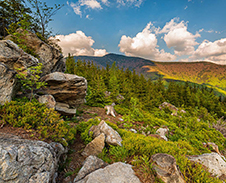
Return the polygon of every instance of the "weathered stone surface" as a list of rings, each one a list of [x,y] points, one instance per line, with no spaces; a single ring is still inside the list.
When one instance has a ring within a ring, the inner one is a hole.
[[[38,100],[40,103],[46,103],[46,105],[48,108],[52,108],[55,109],[56,103],[56,102],[53,96],[51,95],[43,95],[39,97]]]
[[[104,168],[99,169],[88,175],[83,179],[77,182],[78,183],[141,183],[137,176],[136,177],[132,168],[131,165],[120,162],[119,162],[109,165]]]
[[[10,102],[12,98],[16,93],[16,80],[15,77],[14,79],[16,72],[12,70],[9,70],[7,66],[1,63],[0,64],[0,104],[2,105],[6,103],[7,101]]]
[[[95,156],[91,156],[87,157],[82,168],[81,168],[76,177],[74,180],[74,182],[76,182],[80,180],[86,176],[87,175],[100,168],[106,167],[108,164],[104,162],[104,161],[100,159]]]
[[[165,136],[168,134],[169,130],[167,127],[165,128],[160,128],[155,132],[160,135],[160,137],[167,141],[168,141],[167,137]]]
[[[55,110],[59,112],[60,114],[67,115],[75,115],[76,113],[76,109],[70,109],[68,104],[64,104],[64,103],[57,102],[55,108]]]
[[[170,155],[161,153],[159,153],[152,156],[151,159],[153,162],[153,167],[156,171],[157,172],[157,176],[161,179],[162,179],[163,182],[168,183],[185,183],[183,176],[180,171],[178,166],[176,165],[176,161],[174,157]]]
[[[89,135],[91,136],[92,134],[93,139],[94,138],[100,135],[101,133],[99,126],[97,126],[93,125],[89,130]],[[92,132],[93,133],[91,133],[91,132]]]
[[[122,139],[121,137],[118,133],[118,132],[114,130],[102,120],[97,127],[91,127],[90,131],[93,131],[93,137],[97,137],[94,135],[98,135],[100,133],[98,132],[103,133],[104,133],[106,138],[105,141],[107,144],[116,145],[122,146],[121,141],[122,143]]]
[[[66,103],[67,104],[71,107],[76,107],[80,104],[84,103],[85,101],[86,92],[87,88],[87,82],[85,78],[75,75],[70,74],[66,74],[60,72],[56,72],[49,74],[41,78],[41,80],[46,82],[48,86],[40,91],[46,94],[51,94],[55,98],[56,102]]]
[[[199,163],[203,165],[208,168],[208,171],[214,175],[216,175],[218,177],[225,175],[226,175],[226,163],[218,153],[214,153],[208,153],[200,155],[194,156],[190,156],[188,157],[190,161],[198,162]]]
[[[58,167],[58,162],[60,157],[62,153],[66,153],[66,151],[61,144],[57,143],[48,144],[44,142],[40,141],[36,141],[21,139],[17,136],[0,133],[0,183],[31,182],[42,182],[46,183],[51,182]]]
[[[1,40],[0,43],[0,62],[4,63],[9,69],[14,70],[17,68],[24,69],[26,69],[32,66],[37,66],[39,62],[38,59],[26,53],[21,49],[13,42],[9,40]]]
[[[33,33],[29,31],[28,32],[25,37],[24,35],[22,38],[26,41],[27,46],[32,47],[30,48],[34,49],[35,54],[37,54],[39,58],[39,63],[40,61],[43,65],[43,67],[42,71],[43,71],[42,75],[44,75],[48,74],[52,72],[57,72],[55,71],[64,72],[65,70],[65,61],[62,54],[61,55],[60,51],[47,44],[41,40]],[[24,31],[21,29],[19,29],[16,31],[21,33]],[[11,37],[12,36],[8,36],[4,39],[10,39]]]
[[[105,136],[102,132],[101,134],[88,144],[87,145],[82,153],[83,156],[87,157],[91,155],[97,155],[102,152],[103,149],[105,145]]]

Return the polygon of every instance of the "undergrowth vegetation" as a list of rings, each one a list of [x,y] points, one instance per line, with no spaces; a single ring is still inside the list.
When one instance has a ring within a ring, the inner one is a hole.
[[[214,183],[223,182],[219,179],[211,176],[211,174],[199,164],[192,163],[187,156],[192,155],[198,155],[212,151],[202,144],[212,142],[218,145],[220,151],[224,151],[226,147],[225,138],[219,129],[221,127],[217,121],[220,117],[223,120],[226,115],[226,109],[225,100],[216,96],[213,90],[201,85],[201,87],[187,83],[177,83],[171,82],[166,89],[161,78],[155,82],[146,79],[141,75],[136,74],[134,70],[132,73],[129,69],[118,68],[115,63],[110,67],[108,64],[106,68],[100,68],[92,63],[78,60],[75,62],[73,58],[69,56],[67,60],[67,73],[76,74],[86,77],[89,84],[89,90],[87,98],[87,104],[91,106],[97,106],[102,107],[113,102],[116,103],[115,110],[117,114],[121,114],[123,119],[115,124],[107,122],[112,128],[118,131],[122,138],[123,147],[106,146],[99,157],[109,163],[120,161],[129,163],[134,165],[138,173],[140,172],[143,181],[151,179],[154,182],[161,182],[161,180],[157,179],[150,160],[151,156],[157,153],[166,153],[174,156],[178,164],[186,182],[191,183],[197,182]],[[97,117],[96,119],[92,119],[87,122],[82,122],[76,127],[86,145],[93,140],[89,134],[89,130],[92,125],[98,125],[100,121]],[[170,130],[167,136],[168,141],[162,140],[148,134],[156,134],[156,130],[161,127],[166,127]],[[159,105],[164,102],[168,102],[178,107],[177,115],[172,115],[173,111],[169,108],[159,109]],[[137,133],[130,132],[131,129],[135,130]],[[121,95],[125,98],[119,97]]]
[[[40,139],[50,139],[54,141],[60,142],[66,146],[75,138],[76,129],[71,127],[68,122],[63,120],[57,112],[52,109],[48,109],[45,104],[41,104],[34,99],[31,102],[26,99],[21,99],[23,100],[18,100],[9,102],[4,105],[0,105],[0,124],[4,125],[8,124],[14,127],[22,127],[27,130],[31,130],[39,134]]]
[[[152,163],[150,159],[151,156],[157,153],[166,153],[174,156],[180,169],[184,176],[186,182],[190,183],[199,182],[212,183],[216,183],[221,182],[221,180],[211,176],[201,165],[190,162],[187,156],[190,155],[195,155],[205,153],[210,153],[211,151],[203,147],[202,142],[214,141],[215,143],[219,145],[220,149],[225,148],[220,144],[224,144],[225,140],[222,135],[215,130],[210,128],[206,130],[213,130],[212,137],[211,135],[207,137],[205,136],[208,132],[195,135],[198,131],[204,130],[207,126],[203,126],[198,129],[192,134],[194,138],[189,140],[185,139],[178,139],[174,141],[167,141],[161,140],[151,136],[145,136],[141,134],[137,133],[137,134],[125,129],[118,128],[118,126],[114,124],[107,121],[108,125],[109,125],[114,129],[119,132],[123,140],[122,143],[123,147],[115,146],[106,146],[99,156],[100,158],[109,163],[118,162],[116,161],[128,162],[134,165],[135,169],[139,169],[140,173],[142,173],[142,177],[147,178],[151,175],[155,175],[155,172],[152,167]],[[92,119],[86,122],[81,122],[77,128],[82,138],[86,144],[90,142],[93,138],[88,134],[89,130],[92,125],[98,125],[100,121],[97,117],[96,119]],[[179,132],[175,132],[175,134],[185,133],[183,129]],[[171,120],[171,126],[176,126],[176,124]],[[155,177],[154,176],[155,182],[162,182]],[[170,124],[165,121],[164,125],[165,124]],[[183,119],[186,120],[187,118]]]

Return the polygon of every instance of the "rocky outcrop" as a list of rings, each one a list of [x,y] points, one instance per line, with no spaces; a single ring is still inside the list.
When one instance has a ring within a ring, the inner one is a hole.
[[[39,103],[43,103],[44,104],[45,103],[48,108],[51,108],[55,109],[56,103],[56,102],[53,96],[51,95],[43,95],[38,98]]]
[[[226,174],[226,163],[218,153],[214,153],[208,153],[200,155],[194,156],[190,156],[188,157],[190,161],[196,162],[201,164],[208,168],[208,171],[214,175],[218,177],[225,176]]]
[[[75,179],[74,178],[74,182],[76,182],[80,180],[86,176],[87,175],[93,172],[98,169],[106,167],[108,164],[104,162],[104,161],[100,159],[95,156],[90,156],[88,157],[87,157],[85,161],[83,166],[82,167],[79,171]]]
[[[168,134],[169,130],[166,126],[166,128],[159,128],[156,132],[159,136],[160,134],[160,137],[166,141],[168,141],[168,138],[166,137]]]
[[[105,137],[105,141],[107,144],[116,145],[122,146],[121,141],[122,143],[122,139],[121,137],[118,133],[118,132],[114,130],[102,120],[99,124],[98,126],[92,126],[89,131],[89,135],[92,130],[92,134],[94,138],[98,136],[102,133],[104,133],[106,138]]]
[[[26,69],[32,66],[37,66],[39,62],[38,59],[26,53],[16,45],[16,44],[9,40],[1,40],[0,43],[0,62],[5,64],[9,69],[14,70],[17,68],[24,69]]]
[[[85,99],[87,87],[87,82],[85,78],[75,75],[70,74],[66,74],[59,72],[56,72],[49,74],[41,78],[41,80],[46,82],[47,83],[47,87],[42,89],[43,90],[39,91],[45,94],[49,94],[53,95],[56,101],[56,102],[65,103],[69,105],[69,106],[73,108],[85,102]]]
[[[91,155],[97,155],[101,153],[105,145],[105,136],[102,132],[100,135],[93,140],[88,144],[87,145],[82,153],[83,156],[87,157]]]
[[[106,168],[101,168],[89,174],[83,179],[75,183],[141,183],[137,176],[136,177],[132,168],[131,165],[120,162],[119,162],[112,164],[105,167]]]
[[[55,110],[59,112],[59,113],[63,115],[72,116],[76,114],[76,109],[70,109],[68,104],[57,102],[55,108]]]
[[[38,60],[32,56],[26,53],[16,45],[16,44],[9,40],[1,40],[0,43],[0,104],[5,104],[5,102],[9,101],[9,103],[16,93],[19,88],[17,85],[16,73],[15,69],[20,68],[21,70],[22,71],[28,68],[28,67],[35,66],[38,64]]]
[[[56,71],[63,72],[65,71],[65,61],[62,54],[61,55],[60,51],[49,45],[44,42],[37,37],[36,34],[33,33],[29,31],[27,31],[26,36],[22,36],[22,37],[25,41],[27,46],[33,49],[35,54],[38,56],[39,60],[39,62],[43,64],[43,68],[42,71],[43,71],[42,75],[45,75]],[[22,29],[18,29],[17,31],[18,33],[22,33],[23,31]],[[11,36],[8,36],[4,39],[11,39]]]
[[[179,169],[179,168],[176,163],[176,161],[174,157],[170,155],[161,153],[159,153],[152,156],[151,159],[153,162],[153,167],[156,171],[157,175],[163,182],[168,183],[185,183],[185,181],[182,174]]]
[[[53,143],[49,144],[41,141],[36,141],[21,139],[17,136],[10,135],[2,133],[0,133],[0,183],[28,182],[38,182],[47,183],[52,182],[57,170],[60,157],[63,154],[67,152],[62,145],[58,143]]]
[[[16,91],[15,93],[17,87],[16,86],[16,81],[15,76],[16,72],[12,70],[8,69],[8,67],[4,64],[0,63],[0,105],[2,105],[6,103],[7,101],[10,102],[13,97],[16,93]]]

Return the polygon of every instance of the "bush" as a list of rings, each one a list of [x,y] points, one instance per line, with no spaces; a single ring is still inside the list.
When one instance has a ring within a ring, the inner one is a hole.
[[[8,124],[14,127],[22,127],[28,130],[28,129],[35,130],[40,136],[40,138],[51,139],[55,141],[61,142],[65,145],[71,141],[75,138],[76,130],[75,128],[71,128],[67,121],[64,121],[57,112],[52,109],[48,109],[45,104],[41,104],[34,100],[32,102],[28,102],[24,100],[20,101],[12,101],[0,107],[0,121],[5,124]]]

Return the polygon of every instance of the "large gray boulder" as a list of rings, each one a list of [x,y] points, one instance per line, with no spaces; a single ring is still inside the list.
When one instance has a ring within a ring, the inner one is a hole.
[[[174,157],[170,155],[162,153],[159,153],[152,156],[151,159],[153,162],[153,167],[156,171],[157,175],[163,182],[168,183],[185,183],[185,181],[182,174],[179,169],[180,168],[176,165],[176,161]]]
[[[44,75],[48,74],[52,72],[57,72],[55,71],[64,72],[65,70],[65,61],[60,51],[51,46],[47,44],[37,37],[37,35],[29,31],[27,31],[26,36],[22,36],[22,39],[24,39],[26,43],[26,45],[33,49],[35,54],[36,54],[39,59],[39,62],[43,64],[43,67],[42,71],[43,71],[42,75]],[[17,32],[23,34],[23,31],[25,30],[19,29],[18,28]],[[5,38],[6,39],[11,39],[11,35],[10,35]]]
[[[105,167],[106,168],[101,168],[91,173],[81,180],[76,182],[77,183],[141,183],[139,179],[135,175],[131,165],[120,162],[119,162],[112,164]]]
[[[5,104],[6,101],[10,102],[11,100],[17,92],[19,88],[17,84],[18,83],[16,78],[15,77],[17,72],[15,71],[18,67],[19,68],[23,71],[28,68],[32,66],[36,66],[40,62],[36,58],[26,53],[16,45],[16,44],[9,40],[1,40],[0,43],[0,103],[1,105]]]
[[[208,153],[200,155],[192,156],[190,156],[188,157],[190,161],[196,162],[201,164],[208,168],[208,171],[214,175],[218,177],[225,176],[226,174],[226,163],[222,158],[222,156],[217,153],[213,152],[212,153]]]
[[[41,78],[41,80],[47,83],[47,87],[43,88],[40,92],[44,93],[45,94],[51,94],[55,98],[56,102],[64,103],[69,105],[69,106],[73,108],[85,102],[85,99],[87,87],[87,82],[85,78],[75,75],[70,74],[66,74],[59,72],[55,72],[47,75]]]
[[[32,182],[36,183],[38,182],[43,183],[47,183],[52,182],[58,168],[58,163],[61,155],[67,152],[61,144],[57,143],[53,143],[49,144],[41,141],[34,141],[30,140],[22,139],[17,136],[10,135],[2,133],[0,133],[0,183],[19,183]]]
[[[12,70],[11,70],[4,64],[0,63],[0,105],[2,105],[6,103],[8,101],[9,103],[14,96],[16,92],[15,93],[17,86],[16,88],[17,83],[15,77],[16,72]]]

